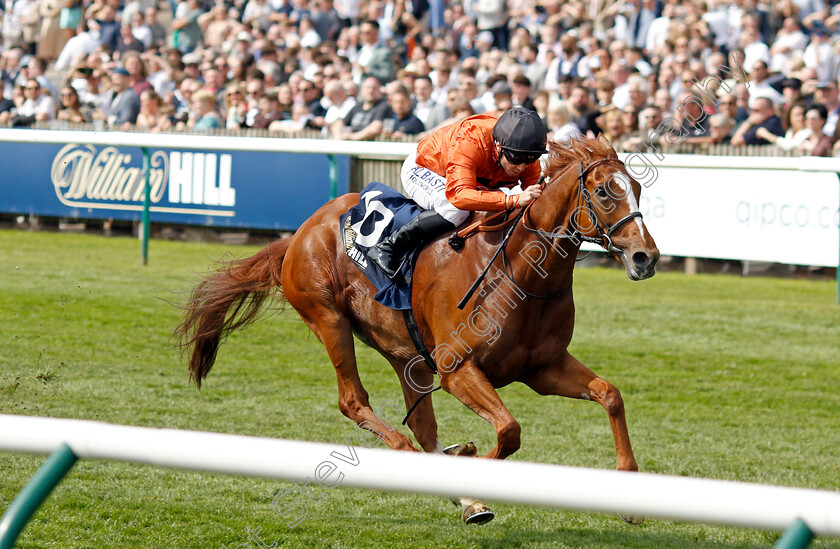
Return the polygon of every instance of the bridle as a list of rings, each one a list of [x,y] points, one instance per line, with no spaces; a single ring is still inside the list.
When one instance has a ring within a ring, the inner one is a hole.
[[[462,310],[470,298],[486,275],[497,256],[501,253],[503,264],[501,272],[515,288],[525,295],[539,299],[555,299],[563,296],[571,289],[571,285],[557,293],[552,295],[544,295],[534,294],[523,289],[514,281],[512,273],[508,273],[509,268],[506,252],[507,243],[521,220],[524,228],[530,232],[549,239],[569,239],[578,244],[582,241],[598,244],[603,247],[615,258],[619,259],[618,253],[623,251],[613,244],[611,236],[618,228],[634,218],[643,218],[640,211],[632,212],[612,225],[607,225],[598,214],[586,185],[586,180],[591,171],[598,166],[609,163],[623,164],[618,158],[602,158],[592,162],[585,167],[579,162],[577,206],[570,221],[570,230],[563,228],[559,231],[548,232],[542,229],[529,227],[525,218],[530,216],[530,210],[539,198],[532,201],[514,218],[498,249],[459,303],[458,308]],[[586,211],[594,223],[599,236],[594,238],[581,233],[577,219],[581,210],[581,201],[586,205]],[[540,184],[543,189],[553,182],[558,181],[562,175],[544,184],[545,174],[540,179]],[[505,226],[509,221],[500,225]]]
[[[614,257],[620,259],[618,255],[622,250],[614,245],[611,236],[615,231],[629,221],[635,218],[642,218],[642,213],[638,211],[631,212],[627,215],[613,224],[609,226],[597,212],[586,184],[587,177],[593,169],[601,165],[611,163],[622,163],[618,158],[602,158],[592,162],[585,167],[582,162],[578,164],[578,196],[576,202],[576,208],[570,220],[570,230],[564,229],[557,231],[548,232],[542,229],[529,227],[525,218],[530,216],[530,208],[539,198],[532,201],[522,212],[522,226],[528,231],[544,238],[554,239],[569,239],[576,243],[583,241],[600,245]],[[530,293],[519,286],[508,272],[508,263],[505,251],[507,239],[503,242],[501,251],[503,266],[502,273],[519,291],[528,296],[539,299],[555,299],[563,296],[571,289],[571,285],[567,288],[553,295],[541,295]],[[582,201],[586,207],[586,211],[596,228],[599,237],[585,236],[579,229],[578,215],[580,215]],[[549,181],[542,186],[547,187],[553,181]],[[554,181],[561,179],[557,177]]]
[[[583,163],[578,163],[578,196],[576,202],[576,207],[570,222],[570,230],[564,229],[560,231],[547,232],[541,229],[535,229],[529,226],[523,217],[523,227],[530,232],[539,234],[544,237],[555,239],[567,238],[577,242],[582,241],[596,244],[601,246],[617,259],[617,254],[623,251],[612,243],[611,236],[615,231],[629,221],[635,218],[642,218],[642,213],[638,211],[631,212],[626,216],[611,225],[607,224],[598,213],[586,185],[587,178],[593,169],[601,165],[611,163],[622,163],[618,158],[603,158],[594,161],[584,167]],[[578,218],[582,210],[581,203],[585,204],[587,213],[593,222],[598,235],[597,237],[585,235],[580,231]],[[525,209],[529,209],[534,201]],[[629,188],[627,192],[633,192]],[[552,182],[549,181],[546,186]]]

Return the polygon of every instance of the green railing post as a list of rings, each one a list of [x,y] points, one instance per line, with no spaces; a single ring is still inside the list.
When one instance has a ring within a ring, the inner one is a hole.
[[[814,538],[813,533],[802,519],[797,519],[792,526],[788,528],[783,535],[778,541],[773,549],[803,549],[807,547]]]
[[[148,250],[150,227],[150,221],[151,165],[150,154],[148,148],[142,146],[143,159],[144,181],[144,193],[142,217],[141,228],[141,265],[148,265]]]
[[[0,520],[0,549],[12,549],[19,535],[27,523],[53,490],[70,470],[78,459],[67,444],[63,444],[54,452],[50,456],[25,487],[19,493]]]
[[[329,162],[330,186],[330,200],[337,198],[338,194],[338,172],[337,161],[334,154],[329,154],[327,155]]]

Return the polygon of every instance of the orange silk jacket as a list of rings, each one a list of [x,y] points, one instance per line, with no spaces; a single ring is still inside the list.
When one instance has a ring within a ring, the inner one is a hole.
[[[482,114],[472,116],[438,130],[421,141],[418,146],[416,163],[446,178],[446,198],[458,209],[472,211],[505,211],[505,194],[501,192],[490,192],[481,189],[495,189],[502,186],[514,186],[518,182],[511,180],[499,163],[491,130],[498,119],[498,115]],[[520,177],[523,188],[536,183],[540,177],[541,167],[539,161],[528,165]]]

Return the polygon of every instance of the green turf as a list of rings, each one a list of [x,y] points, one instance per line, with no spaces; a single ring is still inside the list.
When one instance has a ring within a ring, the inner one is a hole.
[[[0,230],[0,413],[69,417],[145,426],[193,429],[339,443],[355,429],[338,411],[334,372],[318,342],[291,311],[265,319],[230,338],[201,393],[192,386],[169,336],[180,315],[173,306],[222,253],[251,254],[256,248],[152,241],[149,267],[139,267],[139,242],[127,239]],[[576,356],[623,390],[636,457],[644,471],[838,490],[840,454],[840,314],[832,282],[663,274],[642,283],[629,282],[621,269],[580,269],[575,284],[578,324],[572,349]],[[498,518],[482,528],[461,525],[456,508],[442,498],[341,489],[326,493],[300,525],[290,529],[271,508],[272,495],[290,484],[275,481],[198,473],[111,462],[80,461],[20,537],[19,548],[247,548],[245,528],[261,528],[263,539],[283,547],[505,548],[564,547],[769,547],[779,533],[652,519],[634,528],[609,515],[541,509],[490,502]],[[523,448],[511,459],[603,468],[615,467],[612,439],[604,410],[592,403],[539,396],[516,384],[499,392],[522,426]],[[443,443],[474,440],[481,451],[488,451],[495,439],[492,428],[443,392],[434,396]],[[360,345],[360,369],[373,403],[399,398],[398,380],[381,357]],[[0,453],[0,508],[4,509],[45,458]],[[813,547],[840,547],[840,540],[819,539]]]

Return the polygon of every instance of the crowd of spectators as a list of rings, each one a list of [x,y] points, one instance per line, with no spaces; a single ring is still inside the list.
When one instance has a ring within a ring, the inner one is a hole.
[[[539,112],[554,140],[603,133],[617,148],[628,150],[688,145],[772,145],[802,154],[839,156],[840,6],[817,0],[776,0],[771,7],[752,0],[473,0],[216,0],[2,0],[1,125],[27,126],[51,120],[148,131],[234,129],[254,128],[280,134],[306,133],[338,139],[367,140],[382,138],[416,139],[471,114],[498,112],[517,104]]]

